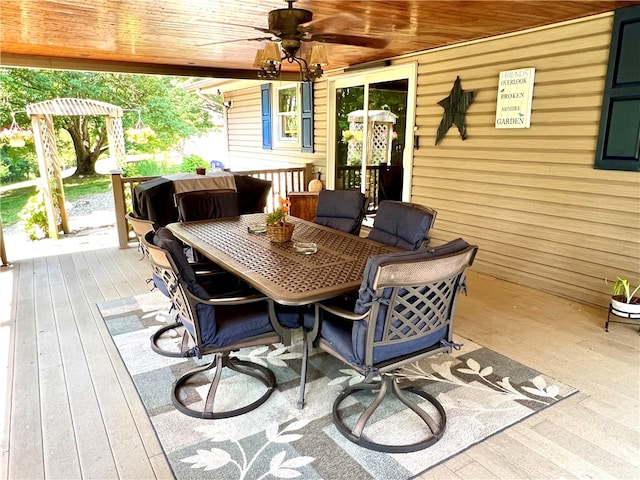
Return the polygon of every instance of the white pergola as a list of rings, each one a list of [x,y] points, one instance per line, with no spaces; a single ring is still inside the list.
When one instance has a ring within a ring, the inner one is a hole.
[[[125,158],[125,147],[122,123],[123,109],[114,105],[94,100],[74,98],[60,98],[27,105],[26,110],[31,119],[41,178],[41,186],[45,193],[45,200],[48,218],[48,228],[49,238],[59,239],[59,228],[65,233],[69,233],[68,220],[65,207],[64,191],[56,145],[55,130],[53,126],[53,116],[105,116],[110,156],[118,165],[123,165]]]

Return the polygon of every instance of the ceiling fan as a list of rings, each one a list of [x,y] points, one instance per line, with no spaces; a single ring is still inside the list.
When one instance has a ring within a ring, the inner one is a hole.
[[[261,69],[258,77],[263,78],[275,78],[279,76],[282,61],[299,64],[302,81],[309,81],[318,78],[322,75],[322,66],[327,65],[326,54],[321,46],[313,46],[310,58],[302,58],[298,54],[303,42],[317,42],[338,44],[380,49],[388,46],[389,40],[384,38],[335,33],[331,33],[331,28],[343,30],[360,20],[356,15],[348,13],[341,13],[313,21],[313,13],[309,10],[294,7],[295,0],[286,0],[288,8],[277,9],[270,11],[268,15],[268,27],[249,27],[272,36],[232,40],[214,43],[209,45],[242,41],[268,41],[266,47],[258,52],[254,65]]]
[[[286,0],[289,7],[270,11],[268,17],[268,28],[252,27],[257,30],[271,34],[283,42],[283,49],[287,49],[286,44],[299,47],[301,42],[320,42],[341,44],[372,48],[385,48],[390,40],[381,38],[333,33],[322,32],[334,24],[339,24],[339,28],[343,28],[347,24],[352,24],[360,20],[355,14],[341,13],[314,21],[312,11],[292,7],[296,0]]]

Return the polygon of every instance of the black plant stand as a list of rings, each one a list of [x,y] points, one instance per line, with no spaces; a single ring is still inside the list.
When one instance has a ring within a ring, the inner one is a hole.
[[[605,331],[608,332],[609,323],[618,323],[639,325],[638,332],[640,334],[640,313],[631,313],[623,312],[614,308],[611,304],[609,307],[607,320],[605,324]],[[611,315],[614,315],[614,319],[616,317],[626,319],[632,321],[614,320],[611,319]]]

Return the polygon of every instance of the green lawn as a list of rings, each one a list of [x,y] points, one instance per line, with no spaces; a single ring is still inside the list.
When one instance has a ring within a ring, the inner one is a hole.
[[[19,221],[19,212],[26,204],[30,196],[36,193],[36,186],[28,186],[4,191],[0,193],[0,213],[3,225],[6,226],[14,224]],[[110,175],[100,175],[91,177],[77,178],[71,177],[63,180],[65,196],[66,200],[75,200],[84,196],[100,193],[108,192],[110,189]]]

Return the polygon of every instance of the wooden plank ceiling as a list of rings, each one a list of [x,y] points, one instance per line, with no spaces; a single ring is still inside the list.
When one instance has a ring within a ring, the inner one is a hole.
[[[284,0],[99,0],[88,2],[73,0],[2,0],[0,11],[0,63],[4,66],[25,66],[123,72],[172,74],[226,78],[256,78],[256,71],[252,66],[256,51],[266,42],[254,39],[271,36],[260,29],[267,29],[269,10],[288,7]],[[314,34],[346,34],[390,40],[384,49],[326,43],[330,69],[337,69],[433,48],[549,24],[614,10],[640,1],[547,1],[514,0],[494,1],[363,0],[347,1],[299,0],[293,6],[313,11],[313,21],[326,20],[312,25]]]

